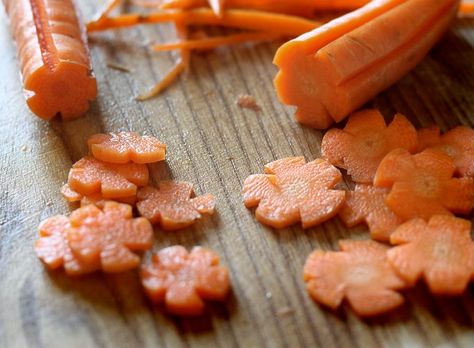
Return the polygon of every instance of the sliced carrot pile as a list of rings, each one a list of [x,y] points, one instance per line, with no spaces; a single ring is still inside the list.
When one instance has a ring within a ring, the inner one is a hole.
[[[105,163],[92,157],[86,156],[74,164],[69,173],[68,179],[68,183],[71,189],[85,196],[89,196],[100,192],[104,198],[110,199],[134,196],[137,191],[137,186],[144,186],[148,183],[149,175],[148,168],[143,164],[130,163],[124,164]]]
[[[410,284],[415,284],[418,279],[423,278],[432,293],[439,295],[459,295],[464,292],[469,282],[474,276],[474,243],[471,237],[471,225],[469,221],[449,216],[438,215],[433,217],[427,222],[421,219],[414,219],[403,224],[390,236],[391,244],[400,245],[388,251],[388,259],[390,263],[401,277]]]
[[[89,138],[88,145],[91,152],[96,159],[110,163],[119,163],[121,164],[131,162],[144,164],[161,161],[165,159],[166,149],[166,145],[161,142],[156,138],[152,136],[142,136],[134,132],[118,132],[120,133],[96,134]]]
[[[204,300],[221,301],[225,299],[230,289],[230,284],[228,270],[224,267],[219,265],[219,258],[217,254],[210,250],[200,247],[195,247],[189,252],[181,246],[173,246],[161,250],[153,255],[152,262],[141,267],[141,280],[147,295],[153,302],[165,304],[168,311],[173,314],[181,316],[191,316],[203,314],[204,308]]]
[[[342,130],[335,128],[331,129],[324,135],[321,147],[322,154],[332,164],[347,170],[353,181],[360,183],[372,183],[377,168],[383,158],[391,151],[398,148],[403,148],[414,153],[417,149],[417,134],[415,128],[403,115],[397,114],[389,126],[386,126],[383,116],[377,109],[360,111],[351,115],[344,129]]]
[[[213,214],[215,207],[215,198],[211,195],[205,195],[192,198],[193,192],[193,185],[185,182],[167,181],[161,181],[158,189],[150,186],[140,189],[137,196],[138,200],[137,207],[140,214],[148,219],[154,224],[159,223],[162,228],[166,230],[174,230],[186,227],[191,225],[204,214]]]
[[[110,201],[105,203],[102,210],[94,205],[88,205],[75,210],[70,217],[71,227],[66,235],[67,241],[74,255],[83,263],[101,269],[105,272],[122,272],[138,267],[141,258],[132,251],[145,251],[152,247],[153,228],[146,218],[133,218],[131,206]]]
[[[319,159],[306,163],[304,157],[294,157],[281,159],[270,163],[265,166],[265,174],[250,175],[245,181],[243,188],[244,204],[249,208],[256,207],[256,218],[260,222],[276,228],[283,228],[301,221],[303,228],[309,228],[325,221],[336,215],[345,198],[345,192],[333,188],[343,179],[339,170],[326,161]]]
[[[345,298],[357,315],[364,317],[379,315],[399,307],[405,300],[397,291],[406,287],[405,283],[394,271],[388,263],[386,255],[389,247],[374,241],[355,241],[345,240],[339,242],[342,252],[325,252],[318,249],[309,255],[304,267],[304,279],[307,284],[307,291],[314,300],[334,309],[340,306]]]
[[[357,184],[354,191],[348,191],[346,195],[346,199],[338,215],[347,227],[352,227],[364,221],[368,225],[372,239],[380,241],[389,241],[390,235],[403,221],[391,211],[385,203],[386,198],[388,193],[388,189],[377,188],[369,185]]]

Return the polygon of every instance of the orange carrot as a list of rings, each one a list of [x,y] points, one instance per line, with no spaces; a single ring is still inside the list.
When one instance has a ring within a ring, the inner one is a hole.
[[[250,175],[245,181],[243,187],[243,194],[244,202],[247,208],[257,207],[255,212],[257,220],[275,228],[283,228],[301,221],[303,228],[309,228],[321,223],[335,216],[345,199],[345,192],[333,189],[342,179],[341,173],[333,166],[324,160],[320,159],[307,163],[303,157],[281,159],[270,163],[265,166],[265,174]]]
[[[400,226],[391,236],[391,244],[400,245],[388,251],[388,260],[398,274],[409,284],[415,284],[418,279],[423,278],[434,295],[461,295],[465,290],[470,280],[474,275],[474,243],[471,238],[471,225],[469,221],[453,217],[437,215],[432,217],[428,222],[421,219],[413,219]]]
[[[48,120],[59,114],[65,119],[72,119],[83,115],[89,109],[89,102],[95,99],[97,94],[97,85],[91,66],[84,28],[81,23],[78,12],[72,0],[55,1],[33,0],[3,0],[8,15],[10,20],[11,30],[17,45],[25,97],[30,110],[41,118]]]
[[[210,250],[200,247],[194,247],[189,253],[183,246],[173,246],[161,250],[153,255],[151,263],[142,265],[141,270],[141,280],[146,293],[151,300],[156,303],[165,303],[167,309],[170,313],[180,316],[193,316],[202,314],[204,310],[204,300],[219,301],[224,301],[230,290],[230,284],[228,270],[219,264],[219,258],[217,254]]]
[[[215,198],[211,195],[207,195],[191,198],[193,191],[193,185],[185,182],[163,181],[159,183],[159,189],[150,186],[140,189],[137,196],[138,200],[137,207],[140,215],[148,219],[154,224],[160,223],[161,227],[166,230],[174,230],[183,228],[192,225],[196,220],[201,218],[201,214],[213,214],[215,207]]]
[[[386,189],[376,188],[369,185],[357,184],[354,191],[348,191],[346,194],[346,199],[338,215],[347,227],[352,227],[360,223],[364,222],[368,225],[372,239],[384,242],[390,240],[390,235],[403,221],[395,215],[385,203],[388,192]]]
[[[97,14],[96,15],[94,21],[99,21],[106,17],[116,8],[122,3],[122,0],[108,0],[108,2],[102,10]]]
[[[66,200],[71,203],[80,202],[81,206],[84,206],[89,204],[93,204],[101,208],[102,208],[107,200],[100,192],[97,192],[87,196],[85,196],[75,191],[66,183],[61,188],[61,193]],[[131,196],[119,197],[114,198],[114,201],[131,205],[135,205],[137,199],[135,194]]]
[[[403,305],[404,299],[397,291],[406,287],[405,282],[396,275],[387,261],[386,254],[389,247],[373,241],[355,241],[345,240],[339,242],[342,252],[324,252],[318,249],[309,255],[304,267],[304,279],[307,284],[306,288],[309,294],[314,300],[334,309],[340,306],[343,300],[346,299],[356,314],[362,317],[379,315]]]
[[[459,13],[462,16],[470,16],[474,15],[474,2],[462,2],[460,6]]]
[[[386,154],[395,149],[402,148],[414,153],[417,149],[417,134],[415,129],[411,123],[401,114],[397,114],[389,126],[386,126],[383,116],[377,109],[360,111],[351,115],[344,129],[342,130],[335,128],[329,130],[323,137],[321,148],[322,155],[332,164],[347,170],[353,181],[360,183],[372,183],[376,171],[379,164]]]
[[[275,55],[274,62],[280,70],[275,79],[275,86],[280,99],[283,103],[297,106],[296,118],[302,123],[317,128],[327,128],[333,120],[339,122],[374,96],[394,83],[418,64],[444,33],[455,16],[459,2],[455,0],[434,1],[430,0],[374,0],[358,10],[336,19],[281,46]]]
[[[75,191],[66,183],[61,187],[60,192],[65,199],[69,202],[72,203],[82,201],[80,200],[84,197],[81,194]]]
[[[134,132],[118,132],[120,133],[97,134],[90,137],[88,141],[88,145],[91,152],[95,158],[104,162],[113,163],[126,163],[130,162],[146,164],[161,161],[165,159],[166,145],[161,142],[156,138],[152,136],[141,136]]]
[[[386,199],[386,203],[391,210],[404,220],[408,220],[416,217],[427,219],[436,214],[452,215],[452,213],[467,214],[474,208],[474,178],[452,178],[456,167],[450,157],[438,151],[428,149],[418,154],[413,155],[402,149],[397,149],[388,154],[381,162],[374,179],[374,185],[378,187],[392,188]]]
[[[427,128],[423,128],[417,131],[418,139],[418,152],[420,152],[439,143],[440,132],[440,128],[437,126],[432,126]]]

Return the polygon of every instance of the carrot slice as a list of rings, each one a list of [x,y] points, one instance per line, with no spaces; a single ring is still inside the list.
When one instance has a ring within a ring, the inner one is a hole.
[[[418,137],[418,152],[420,152],[439,143],[440,139],[440,128],[437,126],[433,126],[425,128],[424,128],[417,131]]]
[[[275,55],[274,63],[281,69],[275,79],[275,86],[280,99],[283,103],[297,106],[296,118],[299,122],[317,128],[327,128],[332,121],[339,122],[374,96],[394,83],[418,64],[447,29],[455,16],[459,1],[453,0],[446,0],[434,2],[430,0],[376,0],[355,11],[338,18],[281,46]]]
[[[61,187],[60,191],[62,195],[68,202],[72,203],[81,201],[81,200],[83,197],[83,195],[75,191],[66,183]]]
[[[383,116],[378,110],[365,110],[352,114],[343,130],[334,128],[329,130],[324,136],[322,142],[321,149],[323,157],[327,158],[329,162],[341,168],[347,169],[353,181],[360,183],[372,183],[377,168],[382,159],[391,151],[398,148],[403,148],[414,153],[417,149],[417,134],[415,129],[411,123],[401,114],[397,114],[389,126],[386,126]]]
[[[213,214],[215,209],[215,201],[214,196],[210,195],[199,196],[191,199],[193,192],[193,185],[185,182],[167,181],[161,181],[158,189],[148,186],[139,190],[137,207],[140,214],[149,220],[154,224],[160,223],[161,227],[166,230],[174,230],[183,228],[191,225],[204,214]]]
[[[221,301],[225,300],[230,290],[230,284],[228,270],[219,264],[219,257],[214,251],[200,247],[194,247],[189,253],[183,246],[171,246],[153,254],[151,263],[142,265],[140,274],[143,286],[148,297],[155,303],[165,303],[167,309],[170,313],[180,316],[193,316],[202,314],[204,310],[204,300]]]
[[[141,259],[132,251],[144,251],[152,248],[153,228],[146,218],[133,218],[131,206],[114,202],[106,202],[102,210],[92,204],[75,210],[70,217],[71,226],[66,235],[70,248],[76,257],[86,264],[98,265],[105,272],[113,273],[126,271],[137,267]]]
[[[101,193],[104,198],[111,199],[136,195],[137,191],[137,186],[144,186],[148,183],[149,175],[148,169],[146,165],[133,163],[122,164],[106,163],[98,160],[92,157],[86,156],[74,164],[69,173],[68,179],[68,183],[71,189],[85,196],[89,196],[96,193]]]
[[[459,295],[464,292],[470,280],[474,275],[473,259],[474,251],[474,243],[471,238],[471,225],[470,221],[448,216],[438,215],[430,218],[429,222],[419,219],[413,219],[398,227],[396,231],[391,235],[391,244],[400,245],[388,251],[388,260],[398,274],[409,284],[415,284],[418,279],[423,278],[432,293],[438,295]]]
[[[101,208],[102,208],[107,200],[100,192],[97,192],[87,196],[85,196],[75,191],[66,183],[61,188],[61,193],[66,200],[71,203],[80,202],[81,206],[84,206],[89,204],[93,204]],[[114,201],[131,205],[135,205],[137,199],[135,194],[132,196],[124,197],[120,197],[114,198]]]
[[[66,240],[66,236],[70,227],[69,219],[65,216],[61,215],[57,215],[44,220],[39,226],[40,237],[35,243],[35,251],[38,257],[48,268],[54,270],[63,267],[66,273],[71,276],[77,276],[94,272],[98,269],[97,265],[83,262],[73,254]]]
[[[108,163],[126,163],[130,162],[146,164],[161,161],[165,159],[166,145],[161,142],[156,138],[152,136],[141,136],[134,132],[118,132],[120,133],[96,134],[89,138],[88,145],[91,152],[95,158]]]
[[[257,207],[255,212],[257,220],[262,223],[277,228],[283,228],[301,221],[303,228],[309,228],[321,223],[336,215],[345,198],[345,192],[333,188],[343,179],[339,170],[323,159],[319,159],[306,163],[304,157],[294,157],[281,159],[270,163],[265,166],[265,174],[250,175],[245,181],[243,187],[243,194],[244,202],[247,208]]]
[[[406,287],[405,282],[397,276],[387,261],[386,254],[389,247],[374,241],[357,241],[346,240],[338,242],[342,252],[325,252],[318,249],[309,255],[304,267],[304,279],[307,284],[306,288],[309,294],[314,300],[334,309],[340,306],[345,298],[356,314],[362,317],[379,315],[394,309],[403,304],[404,298],[396,291]]]
[[[456,167],[450,157],[438,151],[428,149],[418,154],[412,155],[403,149],[397,149],[388,154],[381,162],[374,179],[374,185],[378,187],[392,188],[386,199],[386,203],[391,210],[404,220],[408,220],[416,217],[427,219],[436,214],[452,215],[452,213],[467,214],[474,208],[474,178],[452,178]]]
[[[357,184],[354,191],[348,191],[346,194],[346,199],[338,215],[347,227],[352,227],[360,223],[364,222],[368,225],[372,239],[384,242],[390,240],[390,235],[403,221],[392,212],[385,203],[388,192],[388,190],[374,187],[369,185]]]
[[[92,71],[91,63],[85,35],[85,29],[80,20],[78,11],[73,0],[54,1],[38,0],[3,0],[10,21],[11,31],[17,45],[25,97],[30,110],[41,118],[49,120],[59,113],[63,119],[73,119],[82,115],[89,109],[89,102],[95,99],[97,94],[97,83]]]

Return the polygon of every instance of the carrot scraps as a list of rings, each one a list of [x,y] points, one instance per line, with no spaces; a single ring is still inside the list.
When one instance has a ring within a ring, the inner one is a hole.
[[[352,114],[343,130],[332,128],[324,135],[321,147],[322,155],[332,164],[347,170],[353,181],[360,183],[372,183],[376,171],[379,164],[386,154],[397,148],[403,148],[414,153],[417,149],[417,134],[415,129],[411,123],[401,114],[397,114],[389,126],[386,126],[384,119],[378,110],[373,109],[371,110],[365,110]]]
[[[432,293],[438,295],[461,295],[465,290],[470,279],[474,277],[474,243],[471,238],[471,225],[469,221],[453,217],[437,215],[430,218],[429,222],[419,219],[413,219],[400,226],[391,236],[391,244],[400,245],[388,251],[388,260],[398,274],[409,284],[415,284],[417,280],[423,277]]]
[[[71,249],[75,256],[87,265],[94,265],[104,271],[113,273],[126,271],[137,267],[141,259],[132,251],[145,251],[152,247],[153,228],[146,218],[133,218],[131,206],[114,202],[106,202],[102,210],[92,204],[75,210],[70,217],[71,228],[67,234],[67,240]]]
[[[193,185],[185,182],[161,181],[158,189],[150,186],[140,189],[137,196],[138,200],[137,207],[140,214],[149,220],[154,224],[160,223],[161,227],[166,230],[174,230],[183,228],[192,225],[196,220],[202,218],[201,214],[213,214],[215,209],[215,200],[213,195],[205,195],[192,198],[193,190]]]
[[[368,225],[372,239],[380,241],[389,241],[390,235],[402,222],[385,204],[385,199],[389,190],[374,187],[362,184],[357,184],[354,191],[348,191],[346,194],[346,199],[338,215],[347,227],[352,227],[364,221]]]
[[[389,208],[403,220],[408,220],[417,217],[427,219],[436,214],[452,215],[452,213],[467,214],[474,208],[474,178],[452,178],[456,167],[450,157],[438,151],[428,149],[418,154],[412,155],[403,149],[397,149],[388,154],[381,162],[374,179],[374,185],[378,187],[392,188],[385,201]]]
[[[439,143],[440,132],[440,128],[437,126],[433,126],[429,127],[420,129],[417,131],[418,137],[418,151],[416,152],[420,152]]]
[[[244,108],[250,109],[257,112],[261,110],[260,106],[257,103],[254,97],[250,95],[239,95],[236,102],[239,107]]]
[[[345,198],[345,192],[333,188],[343,179],[339,170],[324,160],[319,159],[306,163],[304,157],[294,157],[281,159],[270,163],[265,166],[265,174],[250,175],[245,181],[243,187],[244,202],[247,208],[257,207],[255,214],[258,221],[276,228],[283,228],[301,221],[303,228],[309,228],[325,221],[336,215]]]
[[[397,276],[387,261],[386,254],[389,247],[374,241],[357,241],[345,240],[338,242],[342,252],[325,252],[318,249],[309,255],[304,267],[304,279],[307,284],[307,291],[314,300],[334,309],[340,306],[343,300],[346,299],[356,314],[362,317],[368,317],[382,314],[398,307],[404,302],[404,298],[396,291],[402,289],[406,286],[405,282]]]
[[[219,257],[215,252],[201,247],[194,247],[189,253],[183,246],[171,246],[153,254],[151,263],[142,265],[141,270],[141,279],[146,293],[151,300],[156,303],[164,302],[168,311],[173,314],[181,316],[193,316],[202,314],[204,310],[204,300],[221,301],[225,299],[230,289],[230,284],[228,270],[224,267],[219,265]]]
[[[152,136],[142,136],[134,132],[118,132],[120,133],[100,134],[96,134],[89,138],[88,143],[89,148],[94,157],[99,160],[110,163],[126,163],[130,162],[146,164],[161,161],[165,159],[166,145],[161,142],[156,138]]]
[[[92,157],[86,156],[74,164],[69,173],[68,182],[71,189],[83,195],[88,196],[100,192],[104,198],[111,199],[123,197],[129,197],[135,195],[137,191],[137,186],[145,186],[148,182],[149,175],[148,168],[143,164],[130,163],[124,164],[115,164],[102,162]]]

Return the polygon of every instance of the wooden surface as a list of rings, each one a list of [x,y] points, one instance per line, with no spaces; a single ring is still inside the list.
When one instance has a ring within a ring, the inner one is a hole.
[[[25,105],[21,91],[15,49],[11,41],[4,14],[1,10],[0,41],[1,62],[0,127],[1,204],[0,217],[0,347],[345,347],[474,347],[474,293],[472,285],[463,297],[451,299],[435,298],[422,286],[406,292],[407,302],[403,309],[379,319],[362,321],[346,310],[332,312],[316,305],[307,297],[301,277],[302,266],[308,254],[315,248],[334,249],[340,238],[368,238],[365,226],[346,230],[337,219],[306,231],[298,227],[275,231],[260,225],[241,202],[240,188],[247,175],[261,172],[264,164],[281,157],[303,155],[309,160],[319,156],[322,132],[302,127],[293,121],[292,110],[278,103],[272,84],[276,69],[271,63],[277,44],[264,44],[253,47],[239,47],[193,56],[192,67],[187,79],[182,78],[161,97],[148,102],[137,103],[133,97],[159,79],[174,61],[170,54],[150,54],[145,47],[147,43],[174,39],[172,27],[145,27],[92,36],[92,54],[100,91],[98,99],[86,117],[67,123],[56,120],[49,123],[32,116]],[[32,251],[39,221],[49,216],[70,211],[58,191],[71,165],[86,153],[86,139],[95,132],[129,130],[156,135],[169,145],[168,162],[152,167],[153,179],[170,178],[194,182],[198,193],[213,193],[217,198],[217,215],[183,231],[166,233],[156,229],[156,248],[178,243],[189,247],[198,244],[213,248],[222,255],[222,262],[230,268],[234,293],[224,305],[212,305],[204,318],[183,320],[174,319],[148,303],[144,297],[136,274],[110,275],[95,274],[81,279],[70,279],[61,272],[46,272]],[[474,126],[474,21],[458,20],[450,32],[417,69],[372,102],[389,118],[396,111],[406,114],[418,127],[436,123],[446,129],[462,124]],[[234,102],[241,93],[254,95],[262,109],[259,113],[238,108]],[[93,0],[79,2],[85,15],[90,18],[97,6]],[[107,67],[107,61],[129,66],[131,74]]]

